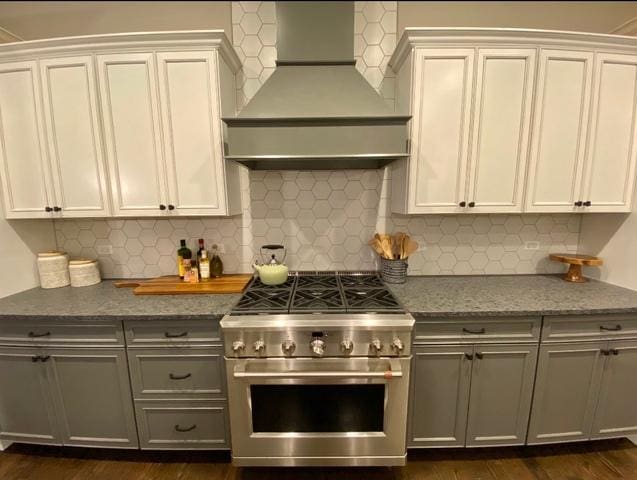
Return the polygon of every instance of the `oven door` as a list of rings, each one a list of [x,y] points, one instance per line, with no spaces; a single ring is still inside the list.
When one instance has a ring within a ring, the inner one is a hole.
[[[235,464],[247,466],[270,465],[404,465],[406,450],[406,429],[410,358],[312,358],[226,359],[233,458]]]

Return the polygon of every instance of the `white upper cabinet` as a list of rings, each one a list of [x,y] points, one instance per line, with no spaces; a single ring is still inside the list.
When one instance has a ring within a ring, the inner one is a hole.
[[[0,64],[0,177],[5,214],[6,218],[50,218],[54,204],[46,146],[46,140],[40,106],[40,92],[36,60]]]
[[[159,106],[157,101],[156,68],[153,53],[126,53],[126,54],[98,55],[98,71],[107,155],[111,180],[114,214],[118,216],[129,216],[158,215],[167,210],[168,198],[166,187],[164,162],[162,150]]]
[[[526,207],[527,212],[572,212],[579,208],[575,205],[579,200],[585,154],[587,125],[588,121],[594,56],[592,52],[557,50],[541,50],[540,56],[530,163]]]
[[[524,183],[526,171],[536,54],[535,49],[479,49],[477,63],[476,91],[473,107],[474,113],[470,159],[469,186],[466,197],[467,207],[478,213],[484,212],[497,213],[522,212],[523,206]]]
[[[409,213],[452,213],[458,211],[465,195],[468,163],[468,145],[474,62],[474,49],[417,49],[414,58],[414,92],[412,117],[412,159],[409,170]]]
[[[610,212],[627,212],[631,209],[634,186],[637,146],[635,141],[637,124],[637,56],[603,53],[598,53],[595,60],[594,79],[594,91],[584,177],[579,200],[583,201],[585,211]]]
[[[168,188],[170,200],[169,207],[184,215],[217,215],[225,213],[223,144],[222,140],[218,94],[216,57],[213,52],[166,52],[158,54],[160,103],[164,130],[164,150],[166,159]]]
[[[94,68],[91,56],[42,60],[40,64],[49,153],[53,175],[52,176],[56,199],[55,205],[65,217],[84,216],[96,217],[109,215],[109,206],[106,175],[104,166],[97,106]]]

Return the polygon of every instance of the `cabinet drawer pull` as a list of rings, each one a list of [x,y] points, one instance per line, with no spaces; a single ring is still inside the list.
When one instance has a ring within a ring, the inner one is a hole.
[[[28,333],[28,336],[31,338],[37,338],[50,336],[51,334],[50,332],[38,333],[32,331]]]
[[[465,328],[462,329],[463,333],[476,334],[484,334],[486,333],[486,329],[484,328],[482,328],[478,330],[473,330]]]
[[[191,373],[189,373],[182,375],[176,375],[170,372],[169,377],[172,380],[182,380],[191,377]]]
[[[474,356],[472,355],[474,354],[466,353],[464,355],[467,360],[473,360]]]
[[[485,356],[481,353],[476,353],[475,356],[477,359],[482,360],[484,357]]]
[[[187,336],[188,334],[188,332],[186,331],[181,333],[175,334],[173,334],[169,332],[165,332],[165,337],[168,338],[182,338]]]
[[[194,424],[188,427],[182,427],[179,425],[175,425],[175,427],[174,427],[177,432],[188,432],[193,430],[196,428],[196,424]]]
[[[620,331],[622,330],[622,326],[621,325],[617,325],[613,327],[600,326],[600,330],[603,331]]]

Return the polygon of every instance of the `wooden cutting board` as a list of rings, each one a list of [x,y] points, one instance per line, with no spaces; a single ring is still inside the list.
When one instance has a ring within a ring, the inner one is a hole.
[[[116,281],[114,285],[118,288],[128,287],[133,289],[134,295],[170,295],[193,294],[241,294],[253,277],[251,274],[228,274],[221,277],[202,281],[198,283],[188,283],[184,282],[177,276],[165,276],[147,280],[138,280],[132,279],[128,280]]]

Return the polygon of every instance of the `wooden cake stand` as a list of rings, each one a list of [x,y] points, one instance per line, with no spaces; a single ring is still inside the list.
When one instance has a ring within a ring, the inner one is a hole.
[[[549,258],[554,261],[561,262],[570,265],[569,269],[563,279],[570,282],[583,283],[589,281],[582,275],[582,266],[599,266],[603,264],[603,259],[596,257],[587,255],[567,254],[550,254]]]

